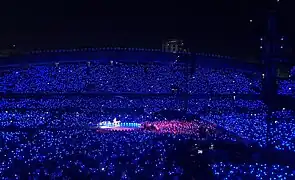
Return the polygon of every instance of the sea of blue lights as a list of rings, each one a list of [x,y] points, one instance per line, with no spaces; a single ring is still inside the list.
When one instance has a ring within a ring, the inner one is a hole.
[[[248,141],[257,143],[262,147],[266,147],[266,117],[267,107],[261,100],[247,100],[238,98],[234,94],[260,94],[262,87],[262,75],[234,70],[199,68],[190,77],[186,77],[185,67],[181,65],[126,65],[122,64],[106,65],[95,62],[82,64],[35,65],[25,68],[12,68],[7,70],[1,78],[3,83],[8,85],[5,90],[16,93],[61,93],[47,97],[16,97],[2,98],[0,102],[0,127],[35,128],[40,129],[34,134],[17,130],[13,132],[1,132],[0,151],[0,177],[18,179],[29,176],[36,178],[78,177],[82,180],[86,177],[106,179],[111,178],[121,179],[149,177],[149,178],[164,179],[168,177],[180,177],[183,173],[183,167],[168,158],[168,154],[177,149],[175,141],[185,141],[200,139],[198,132],[187,135],[145,133],[139,132],[99,134],[93,132],[88,129],[89,125],[118,118],[123,123],[141,123],[147,121],[161,121],[166,119],[154,114],[163,110],[184,111],[186,107],[184,99],[173,97],[133,97],[119,96],[105,97],[79,96],[69,97],[64,94],[73,92],[92,93],[134,93],[138,94],[151,93],[159,94],[170,93],[173,87],[177,87],[178,91],[193,94],[229,94],[231,98],[190,98],[188,102],[188,113],[199,115],[202,121],[214,124]],[[276,150],[287,150],[295,152],[295,134],[294,111],[283,109],[272,113],[273,121],[270,128],[270,139]],[[217,178],[226,179],[232,179],[236,177],[251,179],[264,179],[269,171],[265,164],[238,164],[216,163],[210,166]],[[272,178],[283,179],[292,177],[294,173],[291,168],[286,166],[271,165]],[[293,82],[289,81],[280,82],[279,94],[294,95]],[[210,135],[213,139],[232,140],[236,139],[226,132],[222,134],[212,131]]]
[[[290,71],[289,77],[288,79],[284,79],[283,81],[283,79],[278,81],[278,94],[283,95],[295,97],[295,79],[294,81],[295,73],[295,65]]]
[[[262,87],[262,75],[260,74],[247,73],[234,70],[223,70],[217,69],[201,68],[197,68],[195,72],[188,82],[188,89],[191,94],[200,94],[198,93],[207,94],[260,94]]]
[[[290,79],[288,80],[280,80],[278,86],[279,84],[278,93],[278,94],[283,95],[291,96],[295,97],[295,80]]]
[[[24,93],[34,93],[38,92],[55,93],[82,92],[128,93],[171,93],[173,88],[177,88],[179,92],[183,92],[187,91],[193,94],[260,94],[262,77],[261,74],[246,73],[233,70],[221,70],[205,68],[197,68],[195,73],[188,80],[188,90],[185,85],[187,81],[185,69],[185,65],[169,65],[165,66],[159,65],[126,65],[122,64],[108,65],[92,62],[91,65],[87,64],[66,64],[52,65],[33,65],[25,69],[21,68],[15,68],[9,70],[3,75],[2,83],[10,85],[5,87],[11,92]]]
[[[43,100],[29,99],[9,99],[2,101],[1,108],[7,110],[0,112],[1,122],[1,127],[6,127],[12,124],[21,127],[35,127],[44,126],[49,128],[75,127],[87,126],[88,123],[92,123],[104,121],[112,121],[115,117],[122,119],[122,122],[142,122],[148,120],[157,120],[158,117],[153,117],[153,114],[162,110],[184,110],[184,105],[183,101],[170,100],[173,98],[152,98],[134,99],[118,97],[109,99],[99,98],[84,98],[80,97],[72,98],[66,98],[60,95],[60,101],[56,101],[56,96],[52,99],[47,98]],[[223,99],[216,100],[202,99],[191,99],[189,102],[189,112],[193,114],[202,114],[202,119],[218,125],[248,140],[257,142],[263,147],[266,143],[266,108],[262,101],[256,100],[245,100]],[[273,117],[278,120],[272,123],[272,136],[278,149],[286,149],[295,151],[293,142],[294,138],[294,112],[286,110],[274,112]],[[64,107],[77,108],[77,112],[65,112],[58,116],[53,112],[58,108]],[[109,115],[105,109],[123,109],[122,113]],[[131,109],[129,113],[124,112],[124,108]],[[245,107],[249,112],[244,112]],[[13,109],[14,106],[21,109]],[[283,142],[281,136],[285,136]],[[141,111],[138,115],[136,111]],[[42,107],[45,109],[40,109]]]
[[[186,140],[186,137],[162,136],[154,134],[149,134],[133,132],[123,133],[125,132],[107,133],[108,134],[95,133],[85,130],[59,130],[54,132],[45,130],[40,130],[34,137],[30,137],[27,133],[14,133],[2,132],[1,135],[5,145],[0,148],[1,164],[1,177],[18,179],[25,177],[46,178],[50,177],[55,178],[61,177],[65,178],[74,177],[83,179],[87,177],[96,179],[99,178],[105,179],[114,178],[136,178],[144,177],[157,178],[173,176],[180,176],[183,170],[180,166],[170,162],[166,155],[175,148],[172,142],[179,139]]]
[[[270,179],[275,180],[290,179],[294,179],[295,172],[294,169],[293,169],[288,166],[276,165],[271,165],[269,168],[269,165],[265,164],[256,163],[252,164],[233,164],[220,162],[220,163],[215,164],[211,165],[211,167],[214,173],[218,179],[230,180],[231,179],[260,179],[262,180],[270,178]]]
[[[248,100],[226,100],[226,103],[221,103],[225,100],[210,100],[212,101],[201,99],[192,99],[190,102],[190,112],[196,112],[196,114],[202,113],[205,111],[200,108],[206,106],[206,113],[201,116],[201,119],[218,125],[231,132],[248,141],[252,142],[256,142],[262,147],[266,146],[267,141],[266,137],[267,133],[266,110],[266,106],[260,101]],[[275,145],[275,148],[279,150],[288,150],[295,151],[295,146],[294,142],[295,136],[295,125],[294,118],[295,116],[294,111],[283,109],[280,111],[276,111],[272,113],[272,117],[273,121],[270,125],[270,130],[271,144]],[[249,112],[241,112],[246,106]]]

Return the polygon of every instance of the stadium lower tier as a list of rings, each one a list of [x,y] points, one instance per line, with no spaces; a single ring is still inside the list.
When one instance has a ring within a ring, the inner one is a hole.
[[[175,178],[180,179],[184,178],[186,179],[194,177],[210,179],[214,177],[218,179],[223,178],[232,178],[263,179],[267,177],[283,179],[293,178],[295,167],[288,165],[282,165],[271,162],[271,166],[254,162],[258,159],[248,158],[255,155],[250,151],[240,155],[241,157],[236,156],[234,152],[238,152],[241,150],[240,146],[247,150],[247,147],[237,142],[230,144],[232,141],[225,142],[220,140],[230,136],[214,131],[210,131],[209,135],[213,135],[213,138],[206,136],[201,137],[201,133],[193,131],[186,132],[185,127],[189,129],[198,126],[200,131],[201,126],[199,123],[183,122],[158,122],[157,125],[163,125],[163,132],[139,131],[114,131],[107,133],[102,133],[90,130],[82,129],[54,130],[19,131],[11,132],[0,132],[1,136],[1,142],[0,155],[1,167],[0,171],[2,179],[25,179],[36,178],[45,179],[49,178],[86,179],[168,179]],[[176,132],[185,132],[187,133],[175,133],[176,129],[180,129]],[[171,133],[167,133],[167,129],[171,129]],[[256,157],[259,152],[255,151]],[[204,132],[209,132],[205,128]],[[238,161],[234,164],[230,162]],[[274,172],[271,174],[266,174],[269,172]]]
[[[90,113],[81,111],[77,112],[70,112],[63,110],[59,111],[55,110],[29,109],[12,109],[0,111],[0,126],[2,129],[14,127],[19,128],[41,128],[56,129],[79,128],[85,128],[89,127],[89,124],[97,124],[104,121],[112,121],[115,117],[123,123],[138,123],[159,121],[173,120],[177,116],[183,120],[188,119],[185,114],[177,109],[168,111],[157,111],[158,108],[148,107],[150,109],[154,109],[149,112],[138,112],[137,109],[125,113],[125,109],[113,109],[109,111],[100,110]],[[256,142],[262,147],[266,146],[267,142],[267,126],[266,113],[260,112],[261,113],[254,112],[252,113],[228,111],[224,109],[220,106],[220,111],[212,110],[201,113],[201,111],[191,111],[195,108],[189,109],[194,120],[200,121],[212,124],[250,143]],[[280,111],[273,112],[272,122],[270,122],[269,140],[276,150],[284,150],[295,151],[295,133],[294,112],[289,110],[284,109]],[[178,107],[175,104],[173,107]]]
[[[30,98],[6,99],[1,100],[0,123],[1,128],[0,169],[1,177],[19,179],[38,178],[42,179],[62,177],[66,178],[93,179],[148,179],[153,178],[157,179],[182,178],[189,179],[193,176],[200,177],[207,177],[211,175],[218,179],[246,178],[251,179],[261,179],[268,177],[281,179],[294,177],[294,168],[290,163],[277,161],[269,162],[268,158],[263,157],[267,142],[266,106],[260,100],[223,99],[190,99],[188,105],[188,112],[184,111],[184,101],[174,98],[162,98],[132,99],[124,97],[119,97],[107,99],[74,97],[68,98],[62,96],[52,99],[48,98],[34,99]],[[294,141],[295,134],[294,111],[283,109],[272,113],[272,121],[270,125],[269,143],[274,147],[269,151],[277,151],[285,154],[295,152]],[[117,129],[106,133],[94,131],[90,127],[108,127],[109,120],[113,127],[120,125],[128,126],[128,130]],[[139,124],[154,125],[154,129],[140,130]],[[191,172],[189,167],[199,167]],[[293,154],[289,155],[287,159],[292,160]],[[242,148],[250,152],[239,152]],[[272,170],[276,174],[269,174]],[[249,148],[253,146],[255,150]]]

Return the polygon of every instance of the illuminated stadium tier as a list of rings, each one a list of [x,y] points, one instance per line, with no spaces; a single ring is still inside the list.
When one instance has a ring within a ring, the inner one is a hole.
[[[79,55],[77,51],[63,52],[42,53],[29,56],[24,58],[32,59],[37,58],[41,62],[43,57],[49,59],[52,57],[51,62],[48,62],[25,65],[15,65],[9,68],[5,67],[1,68],[1,92],[26,94],[31,93],[56,93],[60,94],[75,93],[113,93],[158,94],[260,94],[262,74],[256,67],[248,67],[248,70],[235,69],[240,63],[231,60],[222,56],[212,55],[211,56],[186,54],[176,54],[157,52],[130,52],[122,50],[110,51],[102,51],[98,52],[81,52]],[[96,55],[96,59],[86,60],[81,60]],[[54,57],[60,57],[58,61],[53,61]],[[238,66],[247,67],[244,63]],[[82,59],[77,60],[76,55]],[[222,66],[221,61],[226,62]],[[198,66],[195,66],[196,62]]]
[[[295,126],[293,110],[283,107],[272,112],[272,122],[270,130],[269,143],[267,136],[267,112],[269,108],[261,99],[262,86],[265,76],[260,69],[246,68],[247,65],[230,64],[231,60],[217,55],[211,56],[154,52],[136,51],[132,52],[123,50],[117,51],[107,50],[103,53],[93,52],[83,52],[83,57],[98,55],[96,59],[89,60],[80,57],[78,51],[66,52],[48,52],[32,55],[39,58],[45,57],[49,60],[53,58],[53,53],[60,61],[45,62],[41,64],[31,63],[24,65],[7,66],[2,68],[1,76],[2,98],[0,104],[0,113],[1,141],[4,145],[0,154],[0,159],[3,159],[1,172],[8,173],[20,164],[12,164],[16,162],[22,162],[26,167],[33,168],[36,160],[39,166],[42,162],[50,164],[53,160],[58,163],[65,173],[70,165],[80,166],[75,170],[95,178],[107,179],[114,176],[118,166],[132,168],[131,175],[137,179],[158,174],[159,179],[176,175],[181,176],[184,172],[184,166],[171,163],[171,158],[187,155],[191,161],[194,157],[217,152],[225,144],[226,152],[236,145],[243,145],[243,149],[252,147],[264,149],[270,143],[273,150],[295,152],[294,133]],[[224,151],[214,157],[219,159],[212,159],[210,168],[217,177],[229,177],[236,172],[231,169],[229,173],[222,168],[243,167],[243,172],[254,171],[254,165],[235,166],[230,163],[220,164],[219,158],[239,154],[230,152],[223,156]],[[191,143],[195,145],[190,152],[179,152],[184,146]],[[283,167],[280,172],[288,172],[293,168]],[[80,61],[69,58],[79,56]],[[295,156],[288,156],[287,160],[295,162],[291,157]],[[57,174],[65,175],[59,168]],[[72,157],[80,161],[67,160]],[[21,153],[30,152],[28,157]],[[25,168],[25,173],[32,173]],[[194,164],[188,168],[199,166]],[[227,176],[220,176],[223,172]],[[259,176],[264,172],[259,171]],[[87,161],[81,160],[86,157]],[[7,146],[12,143],[12,147]]]

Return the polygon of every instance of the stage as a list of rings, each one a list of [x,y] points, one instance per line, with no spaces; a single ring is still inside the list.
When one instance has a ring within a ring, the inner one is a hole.
[[[113,121],[113,122],[108,121],[104,121],[90,127],[93,129],[96,129],[97,132],[117,131],[129,131],[138,130],[142,128],[142,124],[138,123],[123,123],[119,121],[116,120],[116,117]]]
[[[132,131],[141,130],[149,132],[161,133],[176,134],[187,134],[200,136],[201,135],[206,136],[216,131],[217,130],[215,125],[205,123],[201,121],[196,121],[192,122],[176,120],[166,121],[145,122],[141,123],[127,122],[122,123],[122,122],[116,120],[116,117],[112,122],[110,121],[105,121],[95,124],[91,124],[90,128],[97,131],[98,132],[120,132],[125,131],[129,132]]]

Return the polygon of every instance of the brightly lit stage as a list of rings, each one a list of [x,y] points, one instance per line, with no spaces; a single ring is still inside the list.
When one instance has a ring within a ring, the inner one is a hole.
[[[92,125],[92,129],[96,129],[97,132],[101,132],[116,131],[129,131],[138,130],[142,128],[142,125],[139,123],[131,123],[123,122],[125,123],[116,120],[116,118],[112,121],[114,122],[108,121],[104,121],[99,123],[95,125]]]

